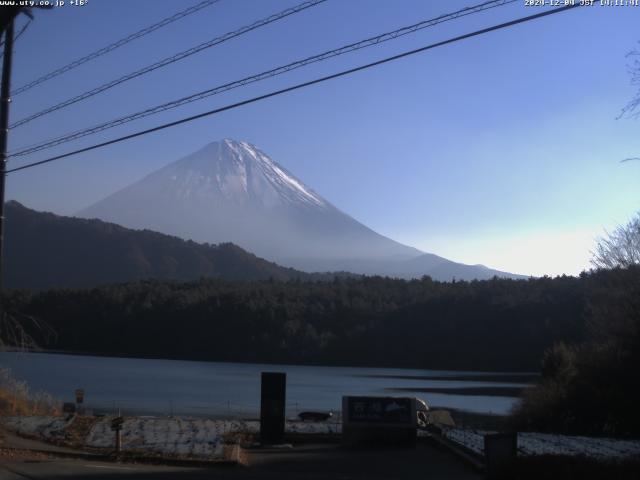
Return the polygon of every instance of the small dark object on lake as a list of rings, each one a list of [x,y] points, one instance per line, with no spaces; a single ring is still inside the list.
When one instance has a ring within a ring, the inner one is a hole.
[[[306,412],[300,412],[297,416],[303,421],[325,421],[333,416],[333,412],[322,412],[304,411]]]

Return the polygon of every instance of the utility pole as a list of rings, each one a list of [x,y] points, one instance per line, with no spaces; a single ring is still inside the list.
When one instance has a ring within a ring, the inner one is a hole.
[[[0,7],[0,37],[4,32],[4,46],[2,72],[0,88],[0,345],[2,344],[5,325],[5,307],[2,296],[3,290],[4,262],[4,233],[5,191],[6,170],[9,122],[9,110],[11,99],[10,95],[11,91],[10,83],[11,77],[15,18],[22,13],[33,19],[31,8],[13,5]],[[37,6],[33,8],[52,9],[52,5],[46,6]]]
[[[10,87],[14,33],[14,17],[9,20],[5,30],[5,37],[2,76],[0,88],[0,295],[2,294],[3,282],[3,273],[4,219],[5,185],[7,153],[8,135],[10,96]],[[4,306],[0,298],[0,323],[4,318]]]

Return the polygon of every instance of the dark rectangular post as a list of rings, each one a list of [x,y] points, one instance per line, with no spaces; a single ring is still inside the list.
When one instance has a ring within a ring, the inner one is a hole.
[[[115,447],[116,453],[120,453],[122,446],[122,442],[121,431],[123,428],[124,419],[121,415],[112,419],[111,426],[112,431],[114,431],[115,435]]]
[[[282,443],[284,439],[286,386],[286,373],[270,372],[262,372],[261,377],[261,399],[260,422],[260,435],[261,443],[266,444],[275,444]]]
[[[504,479],[515,478],[515,473],[517,457],[517,433],[498,433],[494,434],[488,434],[484,435],[484,448],[486,467],[486,477],[492,479]]]

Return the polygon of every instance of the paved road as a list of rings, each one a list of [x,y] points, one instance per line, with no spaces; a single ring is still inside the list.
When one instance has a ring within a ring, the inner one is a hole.
[[[29,457],[0,460],[0,480],[49,479],[59,480],[87,478],[94,480],[121,480],[226,479],[255,479],[278,480],[300,479],[304,480],[331,479],[406,479],[417,478],[467,480],[482,478],[448,452],[437,449],[430,445],[422,444],[413,450],[346,450],[337,445],[302,445],[292,449],[280,450],[250,450],[243,453],[244,465],[219,467],[204,469],[95,462],[87,460],[79,460]]]
[[[3,431],[0,438],[0,446],[3,446],[18,449],[37,450],[55,453],[77,453],[79,450],[59,446],[32,439],[21,437],[9,432]]]
[[[170,467],[94,462],[85,460],[57,459],[50,458],[48,459],[28,459],[0,462],[0,480],[51,479],[78,479],[89,478],[93,480],[118,478],[118,480],[133,479],[139,480],[146,479],[155,479],[162,480],[167,479],[218,478],[212,475],[205,475],[206,471],[202,470]]]

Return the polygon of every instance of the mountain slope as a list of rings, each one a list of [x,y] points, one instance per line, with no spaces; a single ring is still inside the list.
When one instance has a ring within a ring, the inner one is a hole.
[[[419,256],[422,252],[398,243],[378,234],[340,211],[255,147],[247,143],[226,140],[212,143],[197,152],[167,166],[80,212],[79,216],[106,220],[132,228],[146,228],[202,242],[233,242],[260,256],[276,261],[291,263],[299,258],[334,259],[397,257],[406,259]]]
[[[518,279],[525,279],[529,277],[489,268],[483,265],[469,265],[455,262],[433,254],[428,253],[421,256],[398,265],[395,265],[389,273],[390,276],[396,276],[402,278],[418,278],[426,273],[434,279],[445,280],[486,280],[495,277]]]
[[[232,280],[244,280],[310,278],[308,274],[282,267],[257,257],[233,244],[203,245],[147,230],[136,231],[98,220],[89,220],[66,217],[31,210],[13,200],[5,205],[6,221],[5,250],[5,285],[10,288],[90,287],[103,284],[150,278],[182,280],[195,280],[201,277],[214,277]]]
[[[128,227],[149,229],[196,241],[213,243],[232,242],[260,256],[283,265],[307,271],[350,271],[356,273],[387,275],[408,278],[430,275],[439,280],[488,278],[494,275],[509,276],[513,275],[476,266],[459,264],[399,243],[379,234],[342,212],[250,143],[226,139],[208,145],[196,152],[164,167],[78,213],[80,217],[101,219]],[[424,258],[436,258],[437,262],[427,262]]]

